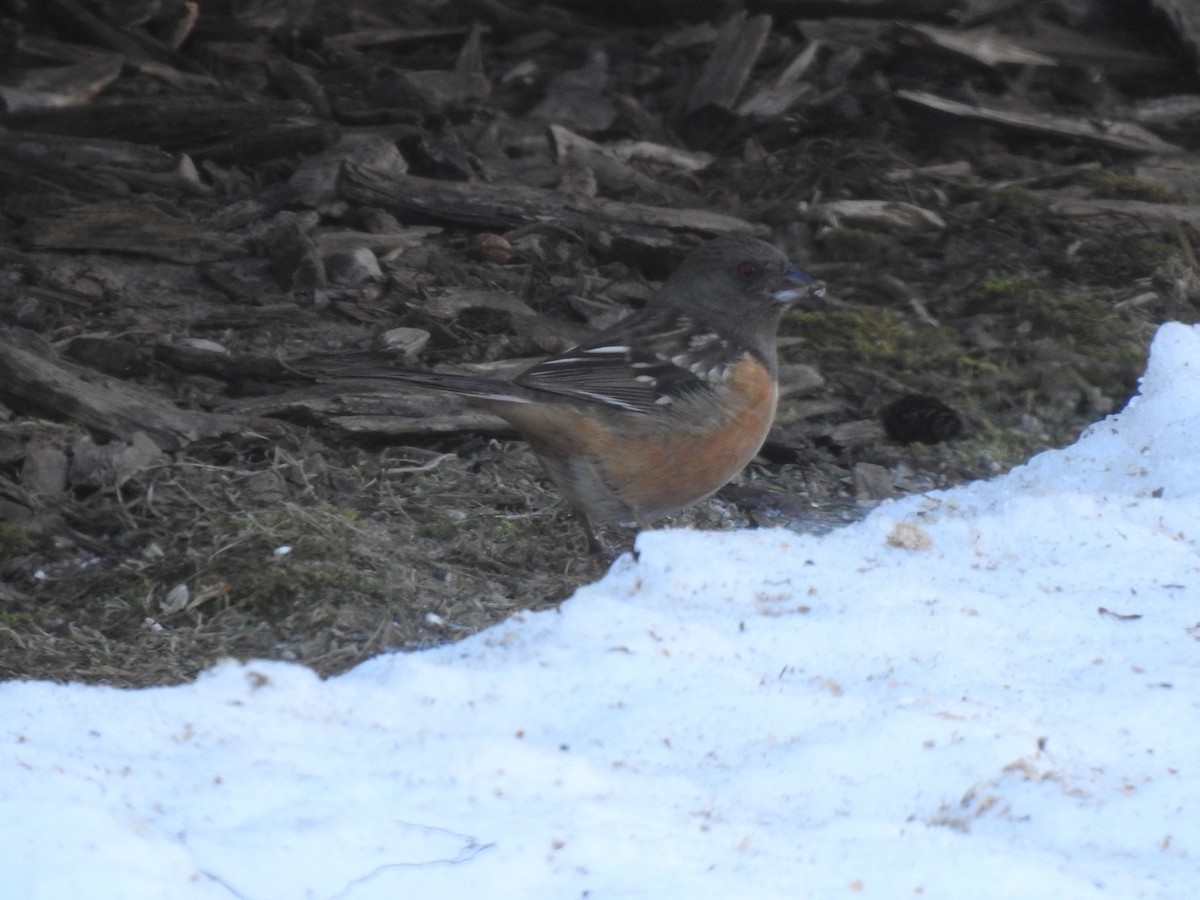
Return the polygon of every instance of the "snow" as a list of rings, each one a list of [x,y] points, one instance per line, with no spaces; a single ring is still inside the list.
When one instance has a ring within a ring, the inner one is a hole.
[[[1200,329],[1170,323],[1157,333],[1139,397],[1065,450],[1048,452],[1001,478],[883,505],[862,522],[819,537],[781,531],[644,533],[638,561],[627,557],[554,611],[523,614],[462,642],[423,652],[380,656],[325,682],[301,666],[263,661],[221,664],[189,685],[143,690],[25,682],[0,684],[0,894],[7,898],[255,898],[832,898],[1193,898],[1200,892]]]

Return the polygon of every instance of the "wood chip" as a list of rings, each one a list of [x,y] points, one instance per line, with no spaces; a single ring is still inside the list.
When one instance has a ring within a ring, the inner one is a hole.
[[[691,112],[710,105],[729,109],[733,108],[764,46],[771,27],[771,17],[767,15],[748,16],[744,11],[731,16],[720,28],[716,46],[688,95],[687,110]]]
[[[37,249],[106,250],[145,256],[181,263],[210,262],[242,255],[244,251],[237,245],[193,223],[164,212],[156,206],[138,201],[111,201],[62,209],[28,222],[21,231],[22,238]]]
[[[896,91],[897,97],[946,114],[1061,138],[1087,142],[1138,153],[1182,153],[1182,148],[1161,139],[1132,122],[1101,121],[1089,118],[1011,111],[979,104],[971,105],[926,92],[901,89]]]
[[[907,202],[870,200],[840,200],[821,204],[810,209],[813,214],[832,225],[841,226],[849,225],[895,232],[941,231],[947,227],[945,221],[934,212]]]
[[[993,28],[983,28],[968,30],[956,30],[921,24],[908,23],[902,26],[902,34],[919,39],[923,43],[964,56],[991,67],[1004,63],[1018,65],[1051,66],[1060,65],[1056,59],[1048,55],[1031,50],[1019,40],[1000,34]]]
[[[353,203],[379,206],[401,217],[419,216],[486,229],[504,229],[536,224],[566,228],[583,234],[606,235],[610,240],[613,232],[627,233],[631,225],[716,235],[734,233],[766,235],[769,229],[732,216],[699,209],[678,209],[597,198],[567,196],[560,192],[516,183],[498,184],[447,182],[407,175],[385,175],[347,163],[342,172],[340,191],[343,198]]]
[[[1159,10],[1173,26],[1181,40],[1192,54],[1196,72],[1200,75],[1200,6],[1193,0],[1151,0],[1151,4]]]

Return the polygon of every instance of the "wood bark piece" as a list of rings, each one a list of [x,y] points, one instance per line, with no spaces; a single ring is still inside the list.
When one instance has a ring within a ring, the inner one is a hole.
[[[529,120],[560,124],[584,133],[594,133],[607,130],[617,118],[617,109],[605,93],[609,78],[608,54],[600,47],[591,51],[582,67],[559,74],[549,81],[544,98],[524,117]]]
[[[1144,125],[1152,126],[1169,131],[1200,131],[1200,95],[1192,94],[1151,98],[1136,102],[1127,107],[1125,113],[1130,119]]]
[[[477,108],[489,98],[492,88],[490,82],[482,73],[434,70],[408,70],[394,73],[393,91],[396,96],[388,105],[411,106],[426,114],[444,114]]]
[[[123,56],[115,54],[100,54],[70,66],[28,70],[22,73],[16,91],[5,88],[0,89],[0,95],[8,112],[24,109],[81,105],[88,102],[117,78],[124,64]]]
[[[187,72],[200,72],[200,67],[186,56],[157,41],[144,32],[122,28],[91,12],[75,0],[41,0],[41,6],[50,17],[67,24],[69,29],[83,32],[102,45],[134,59],[145,59],[168,65]]]
[[[665,199],[666,192],[662,183],[642,173],[630,166],[613,151],[599,144],[552,123],[548,128],[557,161],[560,165],[575,165],[589,168],[595,174],[597,181],[607,192],[620,194],[637,190],[659,199]]]
[[[47,199],[65,197],[71,200],[96,201],[128,196],[130,192],[129,185],[121,178],[78,168],[49,157],[17,151],[0,141],[0,208],[7,208],[4,197],[12,198],[20,194],[37,195],[38,209],[43,209]]]
[[[130,441],[141,431],[164,450],[178,449],[202,437],[230,434],[245,430],[246,422],[242,418],[193,410],[183,410],[130,384],[40,354],[21,345],[31,343],[12,331],[0,331],[0,401],[19,409],[32,410],[38,415],[72,421],[100,433]]]
[[[815,60],[821,44],[812,40],[773,81],[762,87],[737,108],[738,115],[769,119],[783,114],[806,98],[816,94],[817,90],[812,84],[803,80]]]
[[[27,131],[17,132],[0,128],[0,154],[10,154],[31,158],[56,160],[71,168],[78,166],[89,168],[109,166],[167,173],[177,165],[173,155],[154,147],[125,141],[80,137],[72,135],[48,134]]]
[[[1017,39],[1026,49],[1053,57],[1060,65],[1096,70],[1115,76],[1168,74],[1177,71],[1178,63],[1169,53],[1138,49],[1127,42],[1095,34],[1085,34],[1043,18],[1036,18],[1032,24],[1031,33]]]
[[[1166,224],[1177,223],[1200,225],[1200,206],[1189,204],[1156,203],[1132,200],[1064,198],[1052,201],[1046,209],[1052,214],[1069,217],[1081,217],[1100,216],[1110,220],[1118,216],[1125,216],[1142,221]]]
[[[325,47],[332,50],[345,51],[365,47],[388,45],[402,46],[426,44],[433,41],[462,37],[468,33],[468,28],[464,26],[416,29],[410,28],[378,28],[361,31],[348,32],[330,37],[325,40]]]
[[[141,255],[181,263],[210,262],[242,255],[244,251],[237,245],[201,227],[142,202],[112,201],[64,209],[28,222],[20,232],[24,240],[37,249],[104,250]]]
[[[278,122],[244,132],[216,142],[195,145],[189,148],[189,154],[199,159],[210,159],[218,162],[232,164],[258,163],[299,153],[310,153],[326,150],[337,142],[340,131],[335,124],[305,119],[297,122]]]
[[[835,200],[815,206],[812,211],[815,218],[836,226],[847,225],[878,229],[891,232],[919,232],[946,229],[946,222],[934,212],[910,203],[898,201],[862,200]]]
[[[657,228],[717,235],[731,233],[768,234],[769,230],[736,217],[698,209],[676,209],[579,196],[515,183],[500,185],[441,181],[408,175],[384,174],[348,163],[343,167],[340,188],[341,197],[353,203],[380,207],[399,216],[417,216],[480,228],[503,229],[539,224],[575,230],[587,234],[619,234],[628,229]]]
[[[1088,118],[1011,111],[982,105],[971,105],[926,92],[901,89],[896,91],[896,95],[911,102],[943,113],[1065,139],[1083,141],[1137,153],[1180,153],[1182,148],[1161,139],[1132,122],[1106,122]]]
[[[203,97],[181,96],[105,104],[95,103],[80,107],[22,112],[10,115],[5,124],[11,130],[29,130],[121,140],[136,136],[139,143],[152,144],[170,150],[186,150],[198,144],[232,138],[249,130],[309,113],[308,105],[298,101],[233,102]]]
[[[1055,66],[1060,64],[1056,58],[1032,49],[1019,39],[1003,35],[992,28],[981,28],[969,30],[956,30],[921,24],[909,24],[902,26],[902,33],[952,53],[963,55],[991,68],[1002,63],[1021,65]]]
[[[698,172],[708,167],[717,159],[713,154],[701,151],[691,151],[659,143],[644,140],[640,141],[620,141],[608,147],[621,160],[637,160],[656,165],[678,169],[685,172]]]
[[[1194,0],[1151,0],[1153,6],[1157,8],[1173,26],[1184,44],[1191,52],[1197,73],[1200,73],[1200,5]]]
[[[369,435],[388,439],[424,437],[468,432],[489,435],[513,434],[512,426],[498,417],[474,409],[455,398],[418,390],[406,391],[394,382],[359,379],[342,379],[296,389],[282,394],[231,401],[225,408],[243,415],[256,417],[299,418],[309,422],[316,419],[325,426],[361,436]]]
[[[748,18],[743,11],[728,19],[719,31],[716,46],[689,95],[687,105],[688,113],[710,104],[727,109],[733,108],[764,46],[772,25],[771,17],[767,15],[756,15]]]
[[[192,193],[202,193],[206,188],[185,178],[186,157],[179,158],[153,147],[122,142],[62,135],[14,132],[0,129],[0,195],[24,193],[71,197],[75,201],[96,201],[129,196],[133,187],[174,188]]]

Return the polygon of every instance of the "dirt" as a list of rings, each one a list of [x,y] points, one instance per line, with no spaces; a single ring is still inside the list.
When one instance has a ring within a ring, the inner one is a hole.
[[[914,49],[893,36],[825,41],[811,74],[815,93],[794,110],[689,136],[681,105],[713,45],[650,52],[684,27],[671,21],[618,22],[551,7],[524,8],[515,25],[486,3],[391,4],[317,3],[306,22],[220,18],[226,30],[197,30],[180,52],[221,77],[210,87],[181,88],[130,65],[94,102],[210,93],[217,98],[287,99],[270,67],[285,58],[311,72],[332,108],[309,110],[312,121],[345,129],[387,126],[415,175],[525,182],[569,191],[533,111],[564,73],[579,73],[602,46],[608,74],[591,93],[617,111],[591,140],[644,139],[716,155],[702,172],[642,168],[647,180],[600,190],[622,200],[723,212],[763,226],[797,263],[829,285],[825,300],[789,314],[780,332],[781,362],[814,368],[824,381],[784,397],[772,440],[735,484],[667,525],[702,528],[771,527],[820,532],[860,517],[882,499],[997,475],[1047,448],[1062,446],[1131,397],[1159,322],[1200,320],[1200,231],[1186,220],[1119,207],[1083,216],[1063,213],[1061,202],[1110,200],[1189,209],[1200,193],[1162,182],[1147,156],[933,114],[896,98],[900,86],[1002,98],[1016,108],[1091,114],[1096,108],[1196,91],[1195,71],[1149,14],[1132,33],[1117,22],[1054,18],[1060,4],[1029,4],[998,24],[1016,35],[1042,19],[1099,39],[1120,39],[1164,60],[1167,75],[1045,67],[991,67]],[[0,206],[0,271],[0,323],[45,348],[188,410],[246,416],[247,428],[169,448],[126,440],[0,397],[0,676],[129,685],[169,684],[191,678],[221,657],[291,659],[332,675],[371,655],[453,641],[521,611],[550,608],[605,571],[525,446],[496,425],[394,437],[283,399],[304,388],[272,377],[223,378],[185,368],[160,348],[202,338],[240,359],[290,359],[371,349],[390,328],[421,328],[432,336],[412,364],[478,363],[543,354],[645,299],[672,253],[704,235],[672,232],[663,252],[554,227],[478,228],[332,204],[285,209],[278,199],[290,176],[325,144],[260,160],[197,155],[203,193],[171,192],[170,202],[209,234],[237,242],[245,255],[215,263],[36,245],[33,228],[46,215],[11,194]],[[353,284],[305,283],[295,269],[281,276],[268,234],[290,215],[309,238],[336,230],[430,226],[422,238],[381,256],[381,275]],[[491,92],[430,110],[387,81],[400,71],[453,70],[473,20],[485,24],[481,69]],[[822,213],[822,206],[843,199],[895,200],[935,213],[940,223],[886,227]],[[960,423],[912,444],[890,439],[879,421],[889,403],[918,395],[912,419]],[[806,43],[802,28],[778,20],[751,78],[761,84]],[[334,49],[335,36],[386,27],[461,29],[445,37]],[[535,318],[484,305],[434,315],[429,302],[463,291],[507,291]],[[60,26],[10,2],[6,14],[29,36],[71,37]],[[501,232],[512,255],[490,258],[473,243],[478,232]],[[391,409],[354,396],[340,412],[386,416]],[[1200,128],[1164,133],[1194,159]],[[7,64],[9,76],[31,62],[28,52]]]

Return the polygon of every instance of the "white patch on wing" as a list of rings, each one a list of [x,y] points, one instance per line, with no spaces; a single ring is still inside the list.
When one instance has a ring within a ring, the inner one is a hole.
[[[642,411],[642,407],[613,397],[610,395],[594,392],[584,391],[574,391],[572,395],[576,396],[589,398],[603,403],[607,405],[631,411],[638,412]]]

